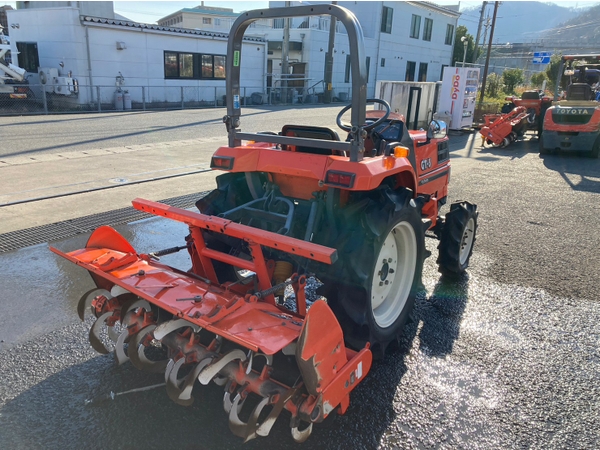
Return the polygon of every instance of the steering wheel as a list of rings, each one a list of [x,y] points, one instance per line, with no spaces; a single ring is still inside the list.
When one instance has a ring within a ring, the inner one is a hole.
[[[390,105],[384,100],[378,99],[367,99],[366,104],[372,103],[376,103],[384,106],[386,111],[384,115],[380,118],[369,124],[363,126],[363,129],[368,131],[372,129],[383,122],[387,119],[391,111]],[[347,111],[351,109],[352,104],[347,104],[338,114],[336,118],[336,123],[339,128],[347,132],[350,132],[352,128],[351,125],[342,122],[342,117]]]

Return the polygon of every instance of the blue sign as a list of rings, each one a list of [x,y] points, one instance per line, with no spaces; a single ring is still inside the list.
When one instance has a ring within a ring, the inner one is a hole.
[[[549,52],[534,52],[533,60],[533,64],[548,64],[550,63],[551,53]]]

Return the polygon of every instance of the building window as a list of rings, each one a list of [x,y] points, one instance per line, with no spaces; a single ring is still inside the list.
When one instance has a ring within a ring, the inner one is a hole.
[[[369,77],[370,61],[370,57],[366,57],[366,83],[370,82],[369,81]]]
[[[166,51],[164,53],[165,79],[225,79],[225,67],[226,57],[223,55],[215,55],[192,53],[185,53]]]
[[[385,58],[381,58],[381,62],[380,65],[381,67],[385,67]]]
[[[446,45],[452,45],[454,33],[454,26],[450,24],[448,24],[446,33],[445,42]]]
[[[213,60],[214,58],[214,77],[220,79],[224,79],[225,77],[225,69],[226,57],[224,56],[214,55]]]
[[[351,57],[350,55],[346,55],[345,75],[344,81],[345,83],[349,83],[351,79]]]
[[[416,62],[411,61],[407,61],[406,72],[405,77],[405,81],[414,81],[415,77]]]
[[[383,9],[382,13],[381,32],[390,34],[392,30],[393,13],[393,9],[389,7],[384,6]]]
[[[208,25],[210,25],[212,23],[212,19],[208,17],[203,17],[202,19],[202,23]]]
[[[415,15],[413,14],[412,16],[410,33],[410,37],[413,38],[419,38],[420,30],[421,16]]]
[[[215,18],[215,23],[214,21],[215,26],[219,26],[221,25],[221,21],[220,18]]]
[[[428,18],[425,18],[423,34],[423,40],[427,41],[431,41],[433,24],[433,20]]]
[[[39,66],[39,59],[37,43],[32,43],[18,42],[16,43],[18,54],[18,66],[24,69],[28,72],[33,73],[37,73]]]
[[[427,81],[427,72],[428,64],[426,63],[420,63],[419,66],[418,82],[423,82]]]
[[[278,19],[273,19],[273,28],[276,29],[283,29],[284,27],[284,18],[276,18]]]
[[[164,54],[165,74],[165,78],[177,78],[179,74],[178,65],[178,57],[177,53],[171,52],[165,52]]]

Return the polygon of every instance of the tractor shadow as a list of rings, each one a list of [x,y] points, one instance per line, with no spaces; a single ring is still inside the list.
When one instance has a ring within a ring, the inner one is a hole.
[[[416,322],[422,323],[419,333],[420,349],[429,356],[442,357],[451,353],[455,342],[459,338],[461,320],[468,301],[469,275],[466,273],[456,278],[451,278],[442,276],[436,284],[430,296],[422,298],[416,306],[414,314]]]
[[[540,155],[546,168],[556,172],[562,177],[566,184],[570,186],[572,190],[594,193],[600,193],[600,159],[590,158],[583,154],[575,154],[560,153],[548,155]]]
[[[350,448],[373,449],[380,448],[382,439],[398,424],[398,417],[406,414],[404,407],[397,398],[403,377],[414,367],[419,357],[414,353],[421,353],[429,357],[440,357],[452,353],[455,341],[459,338],[460,325],[467,302],[468,296],[469,276],[466,274],[456,279],[444,277],[439,278],[432,293],[428,294],[423,290],[417,297],[411,321],[406,326],[397,346],[387,351],[384,360],[374,361],[370,374],[352,393],[350,406],[346,415],[329,418],[313,430],[313,435],[305,445],[311,449],[333,448],[340,449]],[[411,430],[417,434],[419,430]]]

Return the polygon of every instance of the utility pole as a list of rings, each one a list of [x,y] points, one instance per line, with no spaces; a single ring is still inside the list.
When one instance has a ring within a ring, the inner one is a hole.
[[[489,41],[486,59],[483,76],[481,92],[480,95],[479,106],[481,106],[483,102],[485,91],[488,70],[492,44],[494,31],[499,3],[499,1],[494,1],[494,9]]]
[[[480,18],[479,21],[477,33],[475,41],[475,46],[472,61],[470,62],[474,63],[476,62],[478,54],[478,49],[481,32],[481,30],[484,18],[486,6],[487,6],[487,2],[483,1]]]
[[[482,42],[484,47],[486,42],[488,29],[491,25],[491,19],[488,13],[488,15],[486,18],[486,22],[484,25],[484,33]]]
[[[288,100],[288,86],[289,64],[289,41],[290,17],[284,19],[284,31],[282,45],[282,56],[281,73],[282,99],[282,103],[287,104]],[[285,4],[286,8],[290,8],[290,1],[286,1]]]
[[[332,97],[332,84],[333,62],[334,43],[335,39],[336,25],[336,16],[330,16],[330,24],[329,35],[328,50],[325,56],[325,64],[324,81],[325,85],[324,96],[324,103],[328,104],[331,103]],[[332,4],[336,5],[338,1],[333,1]]]

